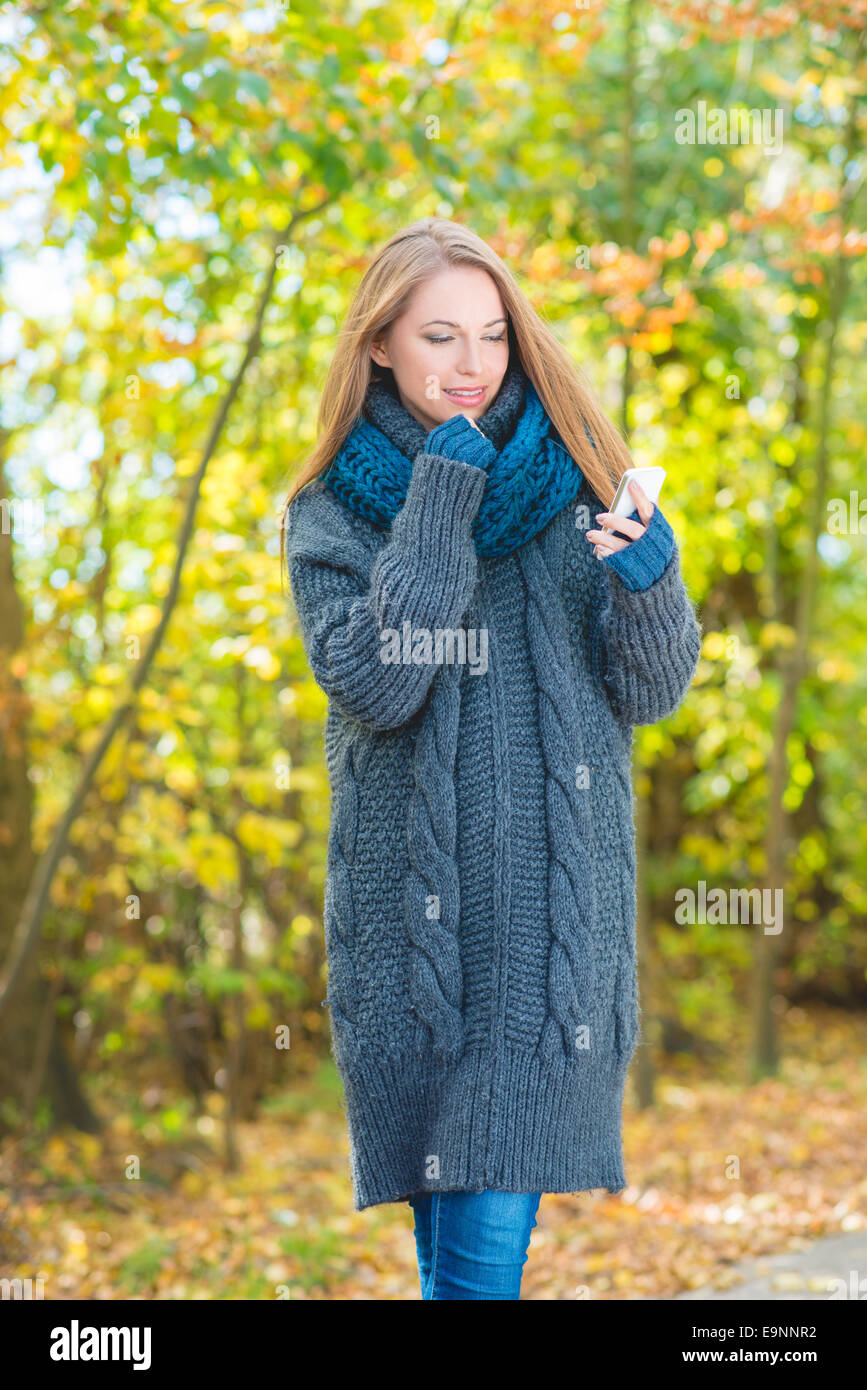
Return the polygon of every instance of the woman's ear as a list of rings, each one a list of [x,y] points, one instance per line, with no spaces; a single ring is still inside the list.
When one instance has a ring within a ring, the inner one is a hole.
[[[387,349],[382,341],[372,342],[370,348],[370,356],[377,365],[385,367],[390,367],[390,363]]]

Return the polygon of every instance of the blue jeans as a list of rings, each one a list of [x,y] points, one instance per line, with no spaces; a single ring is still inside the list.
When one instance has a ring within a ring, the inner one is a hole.
[[[456,1191],[438,1193],[418,1192],[408,1198],[415,1216],[415,1234],[422,1300],[519,1300],[523,1268],[542,1193],[516,1193],[487,1190],[482,1192]]]

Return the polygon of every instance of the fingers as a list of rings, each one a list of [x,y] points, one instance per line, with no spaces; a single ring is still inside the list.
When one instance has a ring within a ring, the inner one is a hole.
[[[589,531],[585,534],[590,538],[602,539],[605,544],[616,538],[615,533],[621,533],[631,540],[638,539],[644,532],[646,527],[634,519],[618,517],[610,513],[604,512],[596,515],[596,520],[602,525],[612,528],[611,531]]]
[[[654,504],[649,500],[637,481],[633,479],[628,485],[636,504],[639,515],[641,519],[645,524],[649,521],[654,509]]]
[[[631,479],[629,486],[641,520],[616,516],[609,512],[596,513],[596,520],[603,525],[612,529],[605,531],[588,531],[586,535],[588,540],[595,543],[597,554],[605,553],[610,554],[643,535],[654,509],[654,504],[650,502],[638,483]],[[626,540],[619,539],[617,532],[626,537]]]
[[[611,537],[603,533],[586,532],[589,541],[595,535],[603,538],[596,541],[595,552],[600,558],[614,553],[618,550],[625,548],[628,542]]]

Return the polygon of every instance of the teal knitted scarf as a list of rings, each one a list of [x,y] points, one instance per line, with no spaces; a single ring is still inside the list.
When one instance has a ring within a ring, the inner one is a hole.
[[[584,475],[566,450],[533,385],[520,369],[511,367],[502,389],[523,391],[523,401],[514,430],[486,469],[489,477],[472,530],[477,555],[486,557],[508,555],[538,534],[558,512],[578,495]],[[368,418],[360,418],[322,477],[346,507],[378,525],[388,527],[404,503],[415,462]],[[485,433],[485,415],[477,423]],[[385,392],[381,385],[370,389]],[[404,410],[395,399],[394,408]],[[594,443],[585,423],[585,431]]]

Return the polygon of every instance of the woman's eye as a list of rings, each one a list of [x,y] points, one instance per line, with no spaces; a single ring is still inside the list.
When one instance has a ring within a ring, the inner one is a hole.
[[[425,335],[427,341],[436,344],[440,344],[452,340],[449,335],[434,337]],[[496,335],[487,335],[486,341],[499,342],[505,341],[505,334]]]

